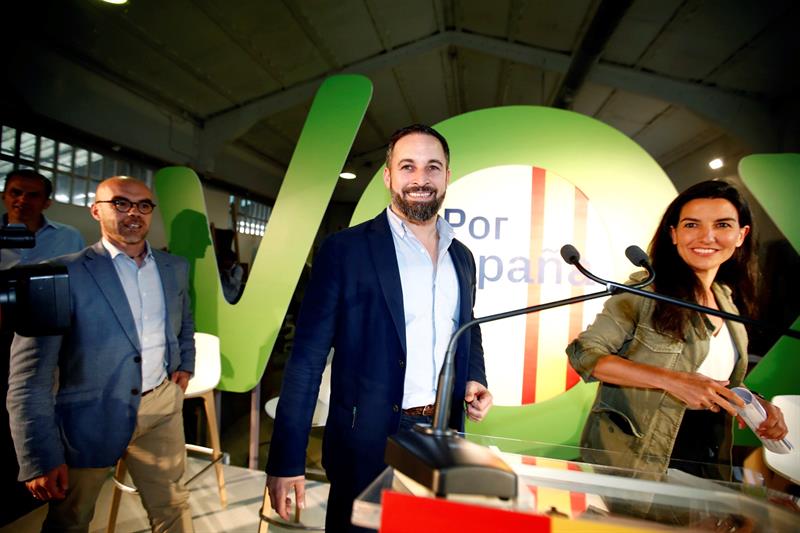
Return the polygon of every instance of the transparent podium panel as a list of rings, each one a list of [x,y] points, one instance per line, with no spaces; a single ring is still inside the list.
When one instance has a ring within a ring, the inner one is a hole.
[[[516,472],[518,481],[518,498],[510,500],[471,495],[447,495],[448,500],[526,513],[542,514],[561,518],[599,522],[605,525],[618,524],[653,530],[767,532],[800,532],[800,509],[796,498],[764,487],[759,477],[739,468],[733,470],[733,478],[741,481],[715,481],[672,468],[662,475],[585,462],[583,458],[596,456],[591,450],[534,442],[467,434],[463,438],[491,448]],[[380,527],[382,492],[391,490],[424,498],[434,498],[432,493],[406,476],[389,467],[355,501],[352,518],[354,524],[375,529]],[[695,472],[711,471],[719,465],[686,464],[684,470]]]

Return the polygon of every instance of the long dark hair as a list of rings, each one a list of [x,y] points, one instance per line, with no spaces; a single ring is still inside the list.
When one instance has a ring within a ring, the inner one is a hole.
[[[737,209],[739,226],[750,226],[750,230],[742,245],[735,250],[731,258],[721,265],[714,281],[727,285],[733,292],[733,299],[740,312],[752,317],[755,312],[757,265],[755,250],[756,245],[752,215],[748,204],[738,189],[726,181],[703,181],[683,191],[667,208],[648,249],[657,277],[654,285],[658,292],[686,300],[697,302],[704,289],[698,277],[679,255],[671,237],[671,228],[677,228],[682,208],[689,202],[696,199],[726,199]],[[654,328],[659,332],[683,339],[686,326],[699,320],[699,313],[660,302],[656,302],[653,315]]]

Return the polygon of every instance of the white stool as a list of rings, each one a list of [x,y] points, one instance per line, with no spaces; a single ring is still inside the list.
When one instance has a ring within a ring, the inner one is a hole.
[[[308,478],[312,473],[314,477],[324,476],[324,472],[306,471],[306,509],[301,512],[295,507],[293,519],[287,522],[280,518],[271,508],[268,491],[265,487],[260,514],[259,533],[266,533],[270,528],[270,524],[279,528],[316,531],[324,531],[325,516],[329,486],[327,482]],[[329,410],[330,394],[331,365],[333,350],[332,348],[321,378],[320,388],[312,421],[311,427],[321,427],[325,425]],[[266,401],[264,408],[270,418],[275,419],[279,396]]]
[[[800,484],[800,395],[779,395],[772,398],[772,403],[781,409],[789,432],[786,437],[794,447],[789,454],[778,454],[764,449],[765,462],[770,469],[796,484]]]

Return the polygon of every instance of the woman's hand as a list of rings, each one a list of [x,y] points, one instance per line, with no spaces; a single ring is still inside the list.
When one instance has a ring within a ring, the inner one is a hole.
[[[756,400],[760,402],[767,414],[767,418],[761,423],[757,429],[756,433],[759,437],[774,440],[779,440],[783,438],[787,435],[788,431],[782,412],[779,408],[768,401],[756,396]]]
[[[674,371],[665,382],[664,389],[687,405],[688,409],[707,409],[713,412],[719,412],[721,408],[726,411],[732,416],[737,416],[736,406],[743,407],[744,403],[735,393],[726,387],[730,381],[718,381],[701,374]]]

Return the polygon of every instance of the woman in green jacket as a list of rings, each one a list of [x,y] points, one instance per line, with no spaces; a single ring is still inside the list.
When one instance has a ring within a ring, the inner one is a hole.
[[[747,336],[741,324],[634,295],[622,294],[609,298],[594,323],[566,348],[572,365],[585,381],[601,381],[598,393],[583,432],[584,460],[660,475],[669,465],[705,477],[728,478],[728,469],[706,465],[729,465],[732,440],[732,419],[742,402],[728,387],[741,385],[747,366]],[[654,291],[732,313],[753,315],[756,271],[752,217],[747,203],[736,188],[723,181],[706,181],[688,188],[669,205],[650,244],[649,252],[657,277],[653,287]],[[761,438],[780,439],[788,433],[780,410],[763,400],[768,417],[756,431]]]

